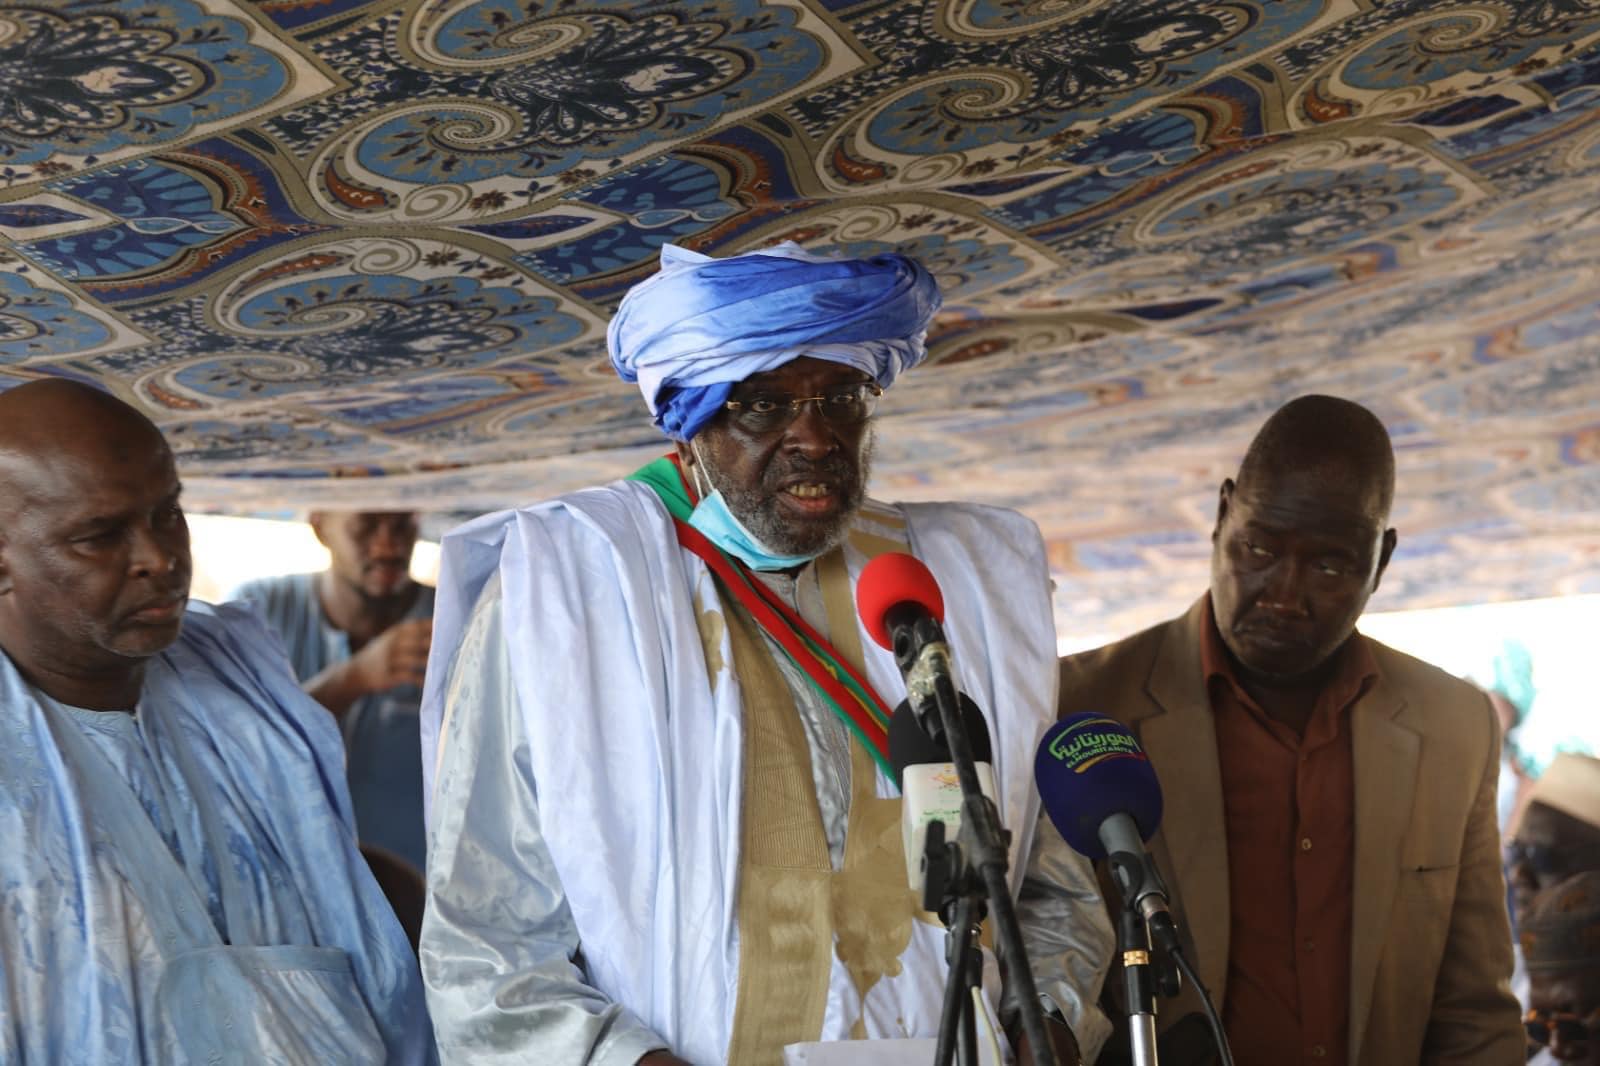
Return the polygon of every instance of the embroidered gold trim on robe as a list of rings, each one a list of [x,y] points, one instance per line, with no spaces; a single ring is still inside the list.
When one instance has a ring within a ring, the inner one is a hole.
[[[745,730],[738,926],[740,935],[739,985],[727,1061],[745,1066],[781,1066],[783,1046],[820,1038],[834,954],[849,973],[862,1002],[882,976],[898,974],[920,908],[906,885],[900,799],[876,797],[877,767],[859,742],[851,743],[851,797],[842,870],[833,872],[811,773],[810,748],[788,687],[755,621],[740,607],[724,603],[734,669],[741,685]],[[861,671],[862,651],[844,553],[837,548],[817,561],[830,641],[839,656]],[[869,556],[906,547],[889,536],[852,530],[851,545]],[[899,515],[874,513],[874,525],[905,528]],[[857,1016],[850,1029],[853,1037],[865,1037],[864,1017]]]
[[[879,798],[876,794],[877,766],[862,744],[851,743],[851,801],[842,869],[832,878],[832,913],[837,955],[851,975],[862,1003],[880,978],[900,973],[900,957],[910,943],[914,919],[921,907],[906,884],[901,798]],[[859,670],[863,670],[863,657],[852,590],[842,552],[834,551],[818,561],[819,579],[832,643],[837,654]],[[850,1034],[855,1039],[865,1038],[864,1017],[856,1018]],[[860,546],[860,540],[852,534],[851,546]]]
[[[832,953],[830,903],[831,861],[811,776],[809,747],[789,690],[753,619],[739,605],[724,601],[733,662],[742,692],[744,747],[741,846],[737,909],[740,975],[727,1061],[752,1066],[781,1066],[784,1045],[817,1039],[825,1011]]]

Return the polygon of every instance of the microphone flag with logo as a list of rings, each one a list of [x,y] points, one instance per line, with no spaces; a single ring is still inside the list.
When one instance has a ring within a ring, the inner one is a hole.
[[[1078,852],[1094,860],[1106,859],[1107,850],[1101,839],[1101,828],[1108,818],[1121,814],[1133,818],[1141,841],[1148,841],[1159,829],[1163,811],[1161,788],[1155,770],[1135,737],[1123,725],[1102,713],[1080,712],[1068,716],[1047,731],[1038,748],[1035,767],[1036,782],[1044,808],[1065,841]]]

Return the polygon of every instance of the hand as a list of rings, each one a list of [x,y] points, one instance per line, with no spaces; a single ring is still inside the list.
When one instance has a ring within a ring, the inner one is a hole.
[[[1071,1028],[1057,1017],[1047,1015],[1044,1020],[1046,1029],[1058,1066],[1082,1066],[1081,1053]],[[1017,1066],[1036,1066],[1028,1039],[1019,1024],[1013,1044],[1017,1054]]]
[[[664,1049],[647,1053],[639,1060],[637,1066],[691,1066],[686,1061],[679,1058]]]
[[[405,684],[422,684],[431,642],[432,620],[422,619],[401,622],[384,631],[366,645],[350,660],[333,664],[302,685],[305,691],[336,716],[342,716],[363,696]]]
[[[432,622],[428,619],[416,619],[395,624],[364,646],[350,661],[350,669],[357,688],[364,694],[384,691],[405,684],[419,685],[423,682],[431,641]]]

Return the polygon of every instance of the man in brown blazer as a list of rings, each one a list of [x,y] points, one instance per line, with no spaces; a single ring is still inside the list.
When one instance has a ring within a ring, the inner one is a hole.
[[[1388,524],[1394,481],[1393,450],[1381,422],[1358,404],[1326,396],[1303,396],[1274,413],[1252,443],[1237,474],[1220,488],[1210,590],[1183,616],[1112,645],[1061,661],[1061,712],[1100,711],[1120,719],[1138,736],[1159,775],[1165,799],[1164,826],[1151,844],[1201,978],[1221,1013],[1238,1066],[1411,1066],[1418,1063],[1505,1066],[1523,1063],[1525,1040],[1509,984],[1512,956],[1495,814],[1499,735],[1494,711],[1481,690],[1356,633],[1355,624],[1385,570],[1398,538]],[[1164,1031],[1199,1007],[1192,988],[1157,1015]],[[1177,1046],[1163,1061],[1184,1061]]]

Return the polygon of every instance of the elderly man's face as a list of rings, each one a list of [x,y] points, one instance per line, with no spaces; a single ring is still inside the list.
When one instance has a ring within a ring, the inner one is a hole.
[[[1535,801],[1527,806],[1507,851],[1509,880],[1515,914],[1527,915],[1538,893],[1576,873],[1600,869],[1600,829],[1551,806]]]
[[[315,512],[309,516],[314,533],[330,553],[330,568],[337,579],[357,590],[365,600],[385,600],[408,592],[411,584],[409,573],[410,560],[418,535],[417,515],[413,512]]]
[[[825,417],[817,404],[808,404],[789,425],[766,433],[752,433],[726,410],[695,437],[694,449],[680,448],[690,463],[697,452],[712,485],[721,491],[731,512],[771,550],[784,554],[817,555],[838,543],[847,524],[864,499],[870,461],[870,420],[847,425]],[[760,397],[782,403],[791,398],[821,396],[871,379],[847,366],[803,356],[775,370],[752,376],[733,388],[729,398],[745,404]]]
[[[1320,668],[1348,638],[1378,583],[1394,545],[1394,533],[1384,529],[1384,517],[1370,505],[1371,494],[1356,486],[1340,487],[1310,471],[1285,471],[1248,488],[1224,483],[1213,541],[1211,596],[1218,630],[1226,646],[1246,672],[1262,680],[1294,680]]]
[[[188,528],[179,501],[180,484],[170,450],[155,432],[137,431],[97,447],[65,448],[43,459],[20,481],[22,500],[9,514],[0,547],[0,618],[8,649],[25,671],[79,677],[127,669],[130,662],[146,659],[174,643],[179,633],[191,575]]]

